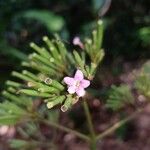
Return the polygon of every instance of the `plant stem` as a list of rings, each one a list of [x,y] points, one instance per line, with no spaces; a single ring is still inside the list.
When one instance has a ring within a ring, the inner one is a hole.
[[[136,115],[143,111],[143,109],[139,109],[136,111],[128,117],[116,123],[111,127],[107,129],[103,132],[99,134],[96,138],[96,140],[98,140],[102,139],[113,132],[124,124],[131,120],[135,117],[138,116]]]
[[[89,141],[90,141],[90,138],[87,136],[77,131],[71,129],[58,124],[54,122],[51,122],[48,120],[43,119],[45,120],[41,119],[40,119],[40,121],[46,124],[58,129],[64,131],[68,133],[71,133],[84,140]]]
[[[83,105],[84,109],[88,124],[89,131],[90,133],[90,137],[89,137],[86,135],[77,131],[71,129],[50,121],[45,119],[39,118],[39,121],[51,126],[57,129],[64,131],[68,133],[71,133],[80,138],[88,142],[89,144],[90,142],[90,149],[92,150],[96,150],[96,144],[98,140],[102,139],[110,134],[120,127],[124,124],[136,117],[138,114],[144,110],[144,108],[140,109],[139,109],[132,114],[128,117],[125,117],[127,118],[121,120],[116,123],[111,127],[110,127],[103,132],[96,136],[93,125],[89,109],[87,102],[84,99],[83,101]]]
[[[90,141],[91,149],[92,150],[96,150],[96,137],[93,125],[90,113],[88,105],[86,101],[87,100],[83,100],[83,105],[86,117],[87,121],[90,134],[91,142]]]

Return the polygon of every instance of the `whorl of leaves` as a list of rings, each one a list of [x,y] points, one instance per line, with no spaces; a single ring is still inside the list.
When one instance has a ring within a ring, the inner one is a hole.
[[[20,87],[22,87],[23,86],[19,83],[12,81],[7,81],[6,84],[8,87],[4,92],[3,90],[2,94],[4,98],[4,102],[2,103],[0,103],[0,125],[4,125],[2,124],[9,125],[17,124],[15,123],[18,122],[22,121],[22,119],[26,120],[27,119],[32,118],[34,117],[33,110],[33,101],[31,101],[31,98],[30,98],[25,95],[18,95],[17,92]]]
[[[134,99],[130,89],[127,85],[121,85],[117,87],[118,86],[113,85],[111,88],[111,89],[109,93],[108,99],[106,103],[106,106],[109,108],[113,109],[114,111],[118,110],[122,108],[128,104],[132,104],[134,103]]]
[[[135,82],[135,88],[142,94],[150,99],[150,61],[148,61],[148,62],[144,64],[140,73],[140,76],[139,74]]]
[[[2,114],[6,113],[7,118],[10,112],[17,121],[23,114],[29,114],[28,111],[33,111],[29,109],[33,105],[32,100],[40,99],[44,101],[49,109],[61,103],[61,111],[67,111],[72,105],[78,101],[77,95],[72,95],[67,92],[67,88],[62,79],[66,76],[72,76],[74,72],[78,69],[82,71],[87,79],[92,80],[95,74],[97,66],[101,61],[104,55],[104,51],[101,48],[103,29],[103,25],[102,21],[98,21],[97,26],[93,34],[92,38],[85,41],[85,45],[84,48],[86,49],[79,52],[75,50],[73,52],[66,50],[68,49],[57,34],[54,39],[50,40],[47,36],[43,37],[44,46],[39,46],[32,42],[30,45],[34,52],[30,54],[27,61],[22,62],[22,65],[25,69],[21,72],[12,71],[12,75],[15,79],[13,80],[18,81],[18,80],[21,82],[7,81],[7,89],[2,93],[5,102],[1,104],[1,110]],[[21,114],[20,117],[15,114],[18,108],[17,115]],[[7,98],[11,102],[8,104]],[[9,104],[11,107],[5,107]]]

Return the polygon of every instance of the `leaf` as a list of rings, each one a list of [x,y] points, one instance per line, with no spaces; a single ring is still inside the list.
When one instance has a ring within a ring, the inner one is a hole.
[[[53,32],[59,31],[61,30],[65,23],[63,18],[60,16],[56,15],[49,11],[43,10],[30,10],[26,11],[16,16],[16,18],[20,18],[21,17],[29,19],[34,19],[40,22],[44,25],[46,26],[49,31],[55,31]]]
[[[0,105],[0,109],[3,109],[9,113],[16,114],[17,115],[21,115],[26,113],[27,112],[20,107],[11,102],[6,102],[8,101],[5,102],[1,104]]]
[[[18,139],[14,139],[10,141],[10,147],[13,148],[20,148],[25,147],[28,143],[29,142],[22,140]]]
[[[140,93],[149,98],[150,98],[150,61],[146,62],[142,67],[141,70],[140,75],[138,75],[135,81],[135,86]]]
[[[111,89],[109,93],[108,99],[106,103],[106,107],[110,108],[114,110],[117,110],[124,107],[124,106],[128,104],[132,104],[134,101],[134,99],[129,87],[126,85],[121,85],[118,87],[117,88],[114,84],[111,88]]]
[[[149,45],[150,37],[150,27],[144,27],[140,29],[139,29],[138,33],[139,37],[142,41],[144,45]]]
[[[8,115],[4,116],[1,116],[0,119],[0,125],[15,125],[17,122],[19,118],[17,115]]]
[[[26,54],[25,54],[19,50],[10,46],[5,42],[7,41],[1,41],[0,44],[0,50],[3,54],[8,55],[14,56],[16,58],[20,60],[27,60],[27,58]]]
[[[99,64],[101,62],[104,55],[104,52],[102,48],[101,49],[103,37],[103,22],[104,21],[100,20],[97,22],[97,26],[96,31],[95,29],[92,33],[92,38],[85,39],[85,49],[91,59],[92,63],[97,64]]]
[[[135,82],[135,86],[138,90],[138,91],[144,95],[145,96],[150,98],[150,76],[149,76],[145,74],[141,74],[136,80]]]

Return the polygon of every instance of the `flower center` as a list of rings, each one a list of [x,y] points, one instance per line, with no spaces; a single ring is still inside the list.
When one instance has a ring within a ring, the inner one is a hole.
[[[76,81],[76,87],[79,87],[80,85],[80,81]]]

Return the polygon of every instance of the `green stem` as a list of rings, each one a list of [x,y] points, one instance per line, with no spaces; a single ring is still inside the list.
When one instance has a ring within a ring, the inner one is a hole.
[[[54,122],[49,122],[51,121],[47,120],[40,119],[40,121],[46,124],[58,129],[64,131],[68,133],[71,133],[84,140],[89,141],[90,141],[90,138],[87,136],[77,131],[71,129],[58,124]]]
[[[89,109],[88,105],[86,101],[87,100],[83,100],[83,105],[86,117],[87,121],[90,134],[90,140],[91,138],[90,144],[91,150],[96,150],[96,137],[93,125],[92,120]]]
[[[137,114],[138,114],[144,110],[142,109],[140,109],[136,111],[128,117],[116,123],[111,127],[107,129],[103,132],[99,134],[96,138],[96,140],[98,140],[102,139],[113,132],[117,129],[123,125],[137,116]]]
[[[96,136],[95,138],[91,140],[90,147],[91,150],[96,150],[97,148],[97,143]]]
[[[88,142],[89,144],[90,142],[90,149],[92,150],[96,150],[96,145],[97,141],[102,139],[107,136],[113,132],[121,126],[131,120],[137,116],[137,114],[138,114],[144,110],[144,108],[140,109],[139,109],[132,114],[128,117],[116,123],[111,127],[107,129],[103,132],[96,136],[93,125],[89,109],[87,102],[84,99],[83,101],[83,105],[86,117],[87,118],[88,126],[90,134],[90,138],[86,135],[79,132],[63,126],[58,124],[54,122],[50,122],[49,120],[44,119],[44,120],[41,118],[38,120],[44,123],[60,130],[64,131],[68,133],[71,133],[84,140]]]

